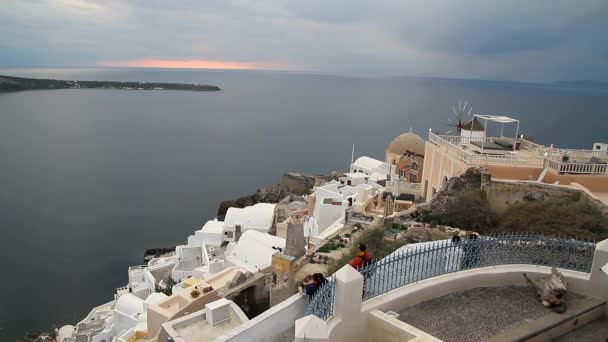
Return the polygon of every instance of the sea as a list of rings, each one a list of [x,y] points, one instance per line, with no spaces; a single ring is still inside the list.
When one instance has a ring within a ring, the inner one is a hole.
[[[547,145],[590,149],[593,142],[608,141],[608,89],[580,86],[499,81],[395,77],[391,78],[368,78],[339,75],[260,71],[71,68],[67,69],[2,69],[1,75],[75,80],[142,81],[212,84],[223,88],[218,92],[88,89],[30,91],[0,94],[0,341],[12,341],[30,331],[44,331],[80,321],[93,307],[112,300],[116,288],[127,284],[127,266],[142,264],[145,249],[184,244],[188,236],[216,215],[219,201],[253,193],[257,188],[278,182],[283,173],[291,171],[321,174],[349,168],[353,143],[356,155],[383,159],[385,150],[395,136],[411,130],[426,139],[429,131],[446,132],[452,129],[448,124],[459,101],[472,105],[474,113],[512,116],[520,120],[519,134]]]

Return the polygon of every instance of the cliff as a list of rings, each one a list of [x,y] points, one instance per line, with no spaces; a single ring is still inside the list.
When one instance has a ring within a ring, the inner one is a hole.
[[[282,175],[280,183],[258,189],[254,194],[241,197],[234,200],[225,200],[220,203],[217,213],[218,219],[223,220],[228,208],[233,207],[241,208],[259,203],[277,203],[290,194],[299,195],[308,194],[314,186],[337,177],[341,173],[337,172],[333,172],[329,175],[308,175],[300,173],[291,172]]]

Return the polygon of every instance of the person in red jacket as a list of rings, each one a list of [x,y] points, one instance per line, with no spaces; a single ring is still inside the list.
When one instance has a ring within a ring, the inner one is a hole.
[[[371,264],[372,258],[371,253],[367,250],[367,246],[363,243],[360,243],[358,247],[359,251],[355,256],[350,262],[349,265],[359,271],[363,268]]]

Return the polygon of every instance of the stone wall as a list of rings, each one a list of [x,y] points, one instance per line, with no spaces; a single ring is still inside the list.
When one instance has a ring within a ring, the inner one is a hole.
[[[516,204],[537,201],[541,201],[547,199],[554,199],[575,200],[580,197],[586,198],[590,202],[595,205],[606,214],[608,214],[608,207],[600,201],[590,196],[586,193],[578,189],[571,188],[564,186],[541,183],[522,181],[492,181],[490,190],[488,196],[492,209],[501,214],[505,212],[509,207]]]
[[[515,204],[550,199],[576,199],[582,196],[608,215],[608,206],[596,199],[590,196],[585,192],[575,188],[532,181],[522,181],[492,180],[489,171],[482,167],[472,167],[460,176],[449,179],[442,187],[433,199],[426,204],[417,206],[417,211],[429,210],[435,212],[445,212],[449,202],[465,191],[480,189],[485,192],[493,210],[500,214],[504,213],[508,208]],[[404,218],[415,216],[416,212],[412,211],[404,214]]]
[[[447,181],[430,201],[430,210],[434,212],[445,212],[447,208],[448,203],[460,193],[471,190],[480,190],[489,191],[491,181],[491,177],[489,171],[482,167],[475,166],[468,169],[468,170],[458,177],[453,177]]]

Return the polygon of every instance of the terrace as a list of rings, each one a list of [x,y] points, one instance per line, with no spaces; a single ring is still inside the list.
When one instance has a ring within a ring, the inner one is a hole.
[[[470,166],[477,165],[490,165],[514,167],[549,168],[560,174],[580,174],[603,175],[608,174],[608,152],[591,150],[563,149],[548,147],[526,140],[522,137],[517,138],[481,136],[477,137],[446,135],[439,135],[429,131],[429,141],[440,147],[447,153]]]
[[[597,244],[590,241],[530,234],[508,234],[493,236],[485,236],[480,239],[454,244],[448,241],[437,241],[402,250],[365,268],[360,273],[347,266],[338,271],[326,286],[322,287],[307,307],[307,316],[295,322],[296,341],[361,340],[375,341],[454,340],[523,340],[533,337],[539,340],[547,340],[561,336],[590,322],[605,319],[608,278],[600,269],[608,260],[608,239]],[[533,279],[547,276],[553,266],[566,276],[568,285],[567,312],[561,315],[553,313],[542,306],[522,276],[524,272]]]

